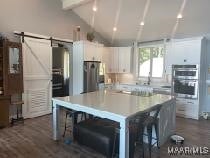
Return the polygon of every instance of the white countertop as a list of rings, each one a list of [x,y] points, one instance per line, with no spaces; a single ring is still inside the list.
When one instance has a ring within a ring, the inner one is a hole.
[[[75,104],[83,106],[86,108],[91,108],[96,110],[105,111],[125,117],[128,117],[133,115],[137,113],[138,112],[143,112],[148,110],[152,107],[158,104],[161,104],[170,100],[174,98],[169,95],[155,94],[153,96],[147,97],[136,96],[127,94],[117,93],[116,91],[106,90],[101,90],[103,91],[99,91],[88,93],[73,96],[61,97],[53,98],[53,100]]]
[[[126,83],[116,83],[118,84],[114,83],[105,83],[105,85],[125,85],[129,86],[142,87],[158,88],[161,89],[159,88],[164,89],[172,89],[170,88],[164,88],[164,86],[171,86],[171,84],[167,83],[157,83],[155,84],[153,83],[149,85],[142,84],[138,84]]]

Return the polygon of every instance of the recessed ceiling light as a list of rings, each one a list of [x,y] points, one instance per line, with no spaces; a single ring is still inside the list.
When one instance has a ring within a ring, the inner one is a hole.
[[[94,5],[92,9],[94,9],[92,10],[96,12],[97,11],[97,7],[95,6]]]
[[[139,24],[142,26],[144,26],[144,22],[143,21]]]
[[[183,18],[182,14],[178,14],[177,17],[179,19]]]
[[[114,26],[113,31],[117,31],[117,28],[115,27]]]

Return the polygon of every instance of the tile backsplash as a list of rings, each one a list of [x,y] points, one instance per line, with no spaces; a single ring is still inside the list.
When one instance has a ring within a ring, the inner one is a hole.
[[[105,82],[108,83],[108,80],[112,82],[110,83],[122,83],[131,84],[142,83],[147,82],[147,78],[143,78],[139,79],[135,77],[134,76],[134,75],[130,73],[128,74],[116,74],[112,73],[114,74],[106,74],[105,77]],[[171,82],[171,75],[165,75],[163,79],[152,79],[152,83],[166,83],[170,84]]]
[[[107,83],[108,83],[108,79],[111,80],[111,83],[126,83],[135,84],[136,82],[135,78],[134,78],[133,74],[116,74],[112,73],[114,74],[106,74],[105,81]]]

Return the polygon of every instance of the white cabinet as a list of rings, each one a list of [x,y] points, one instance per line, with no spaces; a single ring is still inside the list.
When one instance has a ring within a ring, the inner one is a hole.
[[[119,55],[118,53],[119,59],[119,63],[118,72],[121,73],[130,73],[131,69],[131,47],[119,47],[119,53],[118,51]]]
[[[197,38],[193,39],[189,39],[179,40],[175,40],[166,44],[166,48],[165,63],[166,74],[170,74],[171,72],[171,66],[174,64],[200,64],[201,46],[201,44],[202,38]]]
[[[104,47],[103,49],[102,58],[102,62],[105,63],[105,72],[108,73],[117,73],[118,69],[118,50],[114,47]]]
[[[102,61],[106,64],[106,73],[130,73],[131,69],[131,47],[105,47],[103,53],[102,57]]]
[[[110,47],[104,47],[102,53],[102,63],[105,63],[105,73],[110,73],[111,71],[111,62],[110,59],[111,61],[110,55],[111,57],[111,52]]]
[[[103,46],[102,44],[95,43],[87,41],[77,41],[79,42],[74,42],[74,45],[78,47],[81,47],[83,49],[84,61],[101,61],[102,56]]]
[[[84,57],[84,61],[89,61],[94,60],[95,50],[95,46],[93,44],[85,43],[87,42],[83,43],[85,44],[81,43],[81,47],[83,47],[84,51],[83,49]]]
[[[176,112],[177,116],[185,117],[186,118],[199,119],[199,104],[198,100],[192,100],[181,98],[177,98],[176,101]]]
[[[109,50],[111,50],[110,58],[111,64],[111,68],[110,71],[111,69],[110,73],[118,73],[119,63],[119,52],[118,47],[113,47]]]
[[[111,84],[105,84],[105,89],[111,90],[115,90],[115,85]]]

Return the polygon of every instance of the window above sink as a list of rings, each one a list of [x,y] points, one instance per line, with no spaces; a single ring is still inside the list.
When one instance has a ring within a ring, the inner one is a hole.
[[[156,45],[140,46],[138,49],[138,77],[141,78],[149,77],[152,78],[161,78],[163,77],[164,67],[164,63],[165,49],[164,44],[160,44]]]

